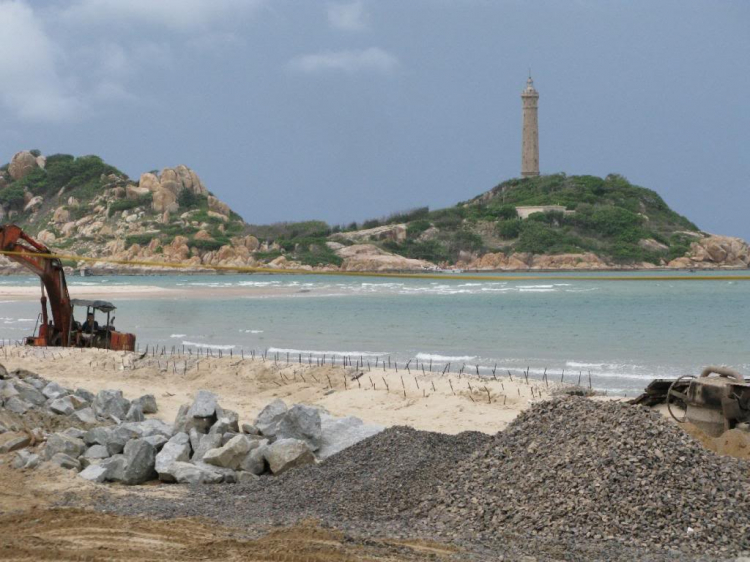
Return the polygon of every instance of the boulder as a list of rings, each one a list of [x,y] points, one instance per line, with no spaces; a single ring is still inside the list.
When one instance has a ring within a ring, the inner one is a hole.
[[[19,395],[18,392],[12,384],[8,381],[0,380],[0,400],[7,399]]]
[[[435,265],[427,261],[407,258],[399,255],[390,253],[372,244],[356,244],[351,246],[347,246],[337,250],[336,254],[344,260],[341,269],[345,271],[385,271],[406,270],[418,271],[430,269],[435,269]]]
[[[382,426],[364,424],[361,419],[351,416],[343,418],[336,418],[327,414],[321,414],[321,422],[322,442],[320,447],[316,452],[316,456],[322,460],[327,458],[336,453],[384,430]]]
[[[193,451],[197,450],[200,444],[201,439],[204,434],[200,432],[195,428],[191,428],[189,433],[190,443]]]
[[[44,202],[43,198],[40,196],[34,196],[36,197],[31,197],[24,207],[24,212],[34,212],[42,206]]]
[[[249,472],[241,471],[237,473],[237,482],[241,484],[245,484],[258,481],[260,477],[256,474]]]
[[[193,403],[187,414],[191,417],[196,417],[207,418],[215,415],[217,403],[217,396],[209,391],[203,390],[199,390]]]
[[[138,422],[145,421],[144,413],[140,404],[136,402],[132,402],[126,416],[125,420],[132,422]]]
[[[205,230],[200,230],[194,235],[194,239],[197,240],[213,241],[214,240],[212,236]]]
[[[73,394],[88,403],[92,403],[95,399],[95,395],[86,389],[79,388],[74,391]]]
[[[39,167],[36,157],[28,151],[22,151],[15,154],[11,160],[8,171],[13,180],[17,180],[21,179]]]
[[[260,432],[257,427],[251,424],[247,423],[243,423],[241,427],[242,432],[249,435],[260,435]]]
[[[93,482],[101,483],[105,481],[107,476],[108,469],[100,464],[91,464],[78,474],[80,477]]]
[[[170,440],[163,435],[159,434],[148,436],[143,438],[154,446],[158,451],[162,449],[165,444]]]
[[[111,481],[122,481],[124,477],[124,473],[127,463],[125,456],[121,454],[118,454],[103,460],[98,464],[106,470],[105,479]]]
[[[210,210],[225,216],[230,216],[230,209],[228,205],[217,198],[213,196],[209,195],[207,199],[208,205],[209,210]]]
[[[232,431],[239,432],[239,414],[235,411],[223,408],[217,404],[216,410],[216,414],[217,420],[222,419],[229,420],[229,430]]]
[[[77,459],[63,453],[57,453],[49,459],[51,463],[65,469],[72,470],[81,470],[81,464]]]
[[[95,427],[86,432],[83,438],[85,444],[90,446],[97,445],[101,445],[106,446],[111,436],[112,429],[108,427],[101,426]]]
[[[268,448],[269,442],[266,438],[259,441],[257,446],[251,450],[241,463],[240,468],[243,471],[249,472],[256,475],[260,475],[267,471],[268,467],[268,464],[265,458]]]
[[[87,432],[75,427],[70,427],[65,430],[62,433],[67,436],[75,439],[79,439],[83,440]]]
[[[322,442],[321,424],[320,411],[316,408],[300,404],[296,404],[290,408],[286,414],[282,417],[277,426],[276,437],[279,439],[296,439],[304,441],[308,444],[313,451],[317,450],[320,446]]]
[[[268,463],[270,471],[274,474],[278,475],[292,468],[315,463],[315,457],[311,449],[305,441],[294,439],[281,439],[269,445],[265,453],[265,458]]]
[[[122,424],[136,431],[143,437],[147,437],[157,435],[162,435],[169,439],[174,433],[172,426],[158,419],[148,419],[141,422]]]
[[[66,223],[70,221],[70,213],[65,207],[61,206],[55,210],[53,215],[52,222],[58,224],[62,224]]]
[[[140,405],[142,410],[144,414],[154,414],[158,412],[157,403],[155,397],[151,394],[147,394],[142,396],[135,401]]]
[[[158,190],[153,193],[152,208],[156,212],[161,213],[168,212],[173,213],[178,211],[179,207],[176,194],[166,186],[163,184]]]
[[[160,184],[159,180],[155,174],[151,173],[144,173],[140,176],[139,183],[139,187],[147,189],[152,192],[156,191],[160,188]]]
[[[90,403],[73,394],[69,394],[66,398],[69,398],[72,405],[77,410],[87,407]]]
[[[257,440],[253,440],[244,435],[237,435],[228,442],[224,446],[207,451],[202,460],[207,464],[230,469],[237,470],[244,459],[247,456],[251,449],[257,447],[259,443]]]
[[[23,449],[31,444],[31,439],[28,435],[22,434],[11,434],[5,433],[0,441],[0,454],[3,454]]]
[[[238,433],[239,431],[238,420],[225,417],[220,417],[214,425],[210,428],[209,433],[216,433],[223,434],[229,432]]]
[[[239,434],[234,432],[226,432],[222,434],[222,438],[221,445],[222,447],[228,443],[228,442]]]
[[[72,418],[82,423],[87,424],[93,424],[98,421],[94,411],[92,407],[87,407],[80,410],[76,411],[72,414]]]
[[[271,438],[275,437],[278,425],[288,410],[286,404],[280,399],[276,399],[265,407],[260,413],[256,419],[254,425],[262,435]]]
[[[28,410],[32,408],[32,405],[24,401],[18,396],[13,396],[5,400],[4,407],[8,410],[14,413],[21,415],[25,414]]]
[[[192,458],[194,462],[202,461],[205,455],[209,450],[217,448],[221,446],[221,442],[222,436],[219,434],[208,434],[201,437],[198,447],[194,450],[194,454]]]
[[[12,467],[18,469],[31,469],[35,468],[40,464],[41,460],[40,456],[25,449],[16,452],[16,457],[13,462]]]
[[[110,455],[114,455],[123,453],[125,446],[129,441],[140,438],[140,434],[126,427],[118,426],[113,428],[109,435],[105,445]]]
[[[50,245],[54,243],[57,239],[56,235],[52,232],[45,229],[39,232],[36,237],[39,242],[46,245]],[[29,206],[32,204],[30,202]]]
[[[52,412],[61,415],[68,415],[72,414],[75,410],[75,408],[70,397],[66,396],[54,400],[50,403],[49,408]]]
[[[86,450],[81,457],[88,459],[103,459],[111,457],[105,445],[93,445]]]
[[[123,397],[122,391],[118,390],[102,390],[96,396],[93,402],[93,407],[96,415],[106,418],[116,418],[116,420],[123,420],[126,416],[130,406],[130,402]]]
[[[49,460],[57,454],[61,453],[76,459],[84,453],[86,446],[83,440],[70,437],[62,433],[54,433],[48,436],[46,444],[44,448],[44,457]]]
[[[221,475],[223,479],[219,482],[228,483],[237,483],[237,473],[234,469],[220,467],[202,462],[194,463],[198,467],[208,471],[212,471],[217,473]]]
[[[155,469],[159,476],[160,480],[170,482],[175,480],[169,469],[172,464],[176,462],[188,462],[190,458],[191,447],[189,438],[186,433],[178,433],[169,440],[155,457]]]
[[[219,483],[224,480],[224,475],[206,465],[197,465],[186,462],[173,462],[169,468],[169,475],[178,483],[196,484]]]
[[[45,404],[47,399],[40,391],[30,384],[24,381],[14,380],[16,381],[12,381],[13,386],[18,393],[18,397],[25,402],[32,404],[36,406],[41,406]]]
[[[125,188],[125,197],[130,200],[137,200],[142,197],[151,193],[150,189],[146,187],[139,187],[132,185],[126,185]]]
[[[136,439],[127,442],[124,449],[124,455],[126,462],[123,472],[122,483],[129,485],[140,484],[151,479],[155,476],[155,467],[156,448],[144,439]]]
[[[42,394],[48,399],[56,399],[60,398],[69,394],[69,391],[65,389],[55,382],[51,382],[44,386],[42,390]]]

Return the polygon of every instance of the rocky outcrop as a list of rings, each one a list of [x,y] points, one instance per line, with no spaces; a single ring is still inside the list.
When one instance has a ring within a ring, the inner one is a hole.
[[[359,243],[370,241],[384,241],[388,240],[396,242],[402,242],[406,240],[407,234],[407,226],[404,224],[395,224],[393,225],[386,225],[368,229],[358,230],[350,232],[337,233],[334,238]]]
[[[691,243],[690,249],[686,256],[675,259],[669,262],[668,267],[673,268],[692,268],[697,269],[718,268],[747,268],[750,264],[750,249],[746,241],[739,238],[716,235],[709,235]]]
[[[158,176],[152,173],[145,173],[141,175],[138,188],[132,189],[128,195],[132,198],[149,192],[153,193],[152,209],[161,213],[166,212],[175,213],[180,209],[176,199],[183,190],[188,190],[198,195],[208,195],[208,191],[196,173],[184,165],[180,165],[174,168],[165,168]],[[226,207],[226,213],[221,213],[228,215],[229,207],[214,197],[214,207],[219,208]]]
[[[40,167],[36,157],[28,151],[22,151],[15,154],[11,160],[8,171],[13,180],[19,180],[26,176],[35,169]]]
[[[459,265],[467,269],[478,270],[507,270],[511,271],[559,269],[606,269],[612,267],[596,255],[592,253],[548,255],[543,254],[537,255],[526,253],[515,253],[507,255],[503,253],[488,253],[474,260]]]
[[[345,271],[414,271],[431,270],[436,268],[435,264],[427,261],[407,258],[389,252],[370,244],[357,244],[344,247],[336,251],[336,254],[344,260],[341,269]]]

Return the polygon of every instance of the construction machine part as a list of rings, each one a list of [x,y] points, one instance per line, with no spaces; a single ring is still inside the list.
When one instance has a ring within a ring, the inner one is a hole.
[[[667,391],[665,399],[668,410],[673,419],[680,423],[684,423],[687,417],[688,399],[687,395],[685,391],[689,389],[690,381],[696,378],[692,375],[683,375],[672,382]],[[675,414],[676,404],[680,405],[679,407],[682,413],[679,417]]]
[[[6,257],[20,264],[40,277],[41,285],[41,321],[35,329],[34,335],[26,338],[25,343],[30,346],[95,347],[117,350],[135,351],[135,335],[117,332],[110,321],[110,314],[115,308],[113,304],[103,301],[71,300],[68,290],[62,263],[58,258],[54,257],[50,249],[32,238],[16,225],[0,226],[0,250],[6,252]],[[74,321],[73,311],[75,306],[85,306],[88,312],[100,311],[108,315],[105,328],[83,333],[79,324]],[[52,320],[48,319],[47,302],[51,310]]]

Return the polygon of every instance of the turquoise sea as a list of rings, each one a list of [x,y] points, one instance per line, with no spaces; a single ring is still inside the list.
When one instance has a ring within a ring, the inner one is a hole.
[[[476,370],[487,375],[493,367],[516,374],[528,367],[532,376],[540,377],[546,368],[550,377],[572,381],[590,378],[594,387],[616,394],[637,394],[652,378],[696,374],[707,364],[726,364],[750,376],[750,281],[734,280],[698,281],[606,281],[619,273],[583,274],[595,280],[558,280],[542,273],[539,280],[524,280],[504,273],[497,281],[473,280],[471,274],[460,280],[421,280],[331,276],[263,275],[116,277],[69,278],[71,295],[86,287],[146,285],[180,290],[160,296],[117,296],[116,291],[98,298],[115,301],[118,330],[136,332],[141,349],[148,345],[219,349],[236,354],[253,351],[296,357],[347,355],[374,362],[376,357],[389,357],[400,364],[411,359],[439,368]],[[37,301],[0,300],[0,338],[17,340],[32,332],[40,308]],[[0,285],[39,285],[35,277],[0,277]],[[648,273],[648,275],[691,275],[670,273]]]

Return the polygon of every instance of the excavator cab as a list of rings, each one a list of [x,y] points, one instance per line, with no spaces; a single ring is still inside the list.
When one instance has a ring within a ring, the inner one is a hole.
[[[114,326],[115,317],[111,315],[116,308],[112,303],[100,300],[72,299],[71,304],[72,308],[70,332],[71,336],[71,346],[82,347],[89,347],[129,351],[135,351],[135,336],[117,331]],[[79,322],[75,320],[76,308],[81,309],[85,308],[85,314],[83,318],[90,321]],[[98,322],[97,313],[106,314],[106,320],[102,317],[103,323]]]

